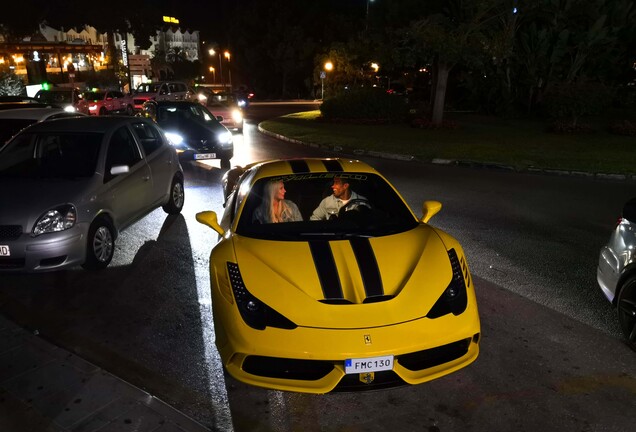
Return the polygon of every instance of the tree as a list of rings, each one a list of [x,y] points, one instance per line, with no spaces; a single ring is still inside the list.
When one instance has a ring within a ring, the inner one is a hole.
[[[24,94],[24,83],[18,76],[11,72],[0,72],[0,96],[11,95],[20,95]]]

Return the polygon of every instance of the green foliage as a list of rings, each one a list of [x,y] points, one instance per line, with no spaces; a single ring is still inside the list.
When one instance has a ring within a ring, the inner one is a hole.
[[[554,119],[568,122],[572,128],[576,128],[578,119],[583,116],[597,114],[601,112],[610,105],[612,98],[612,93],[608,88],[600,84],[592,83],[577,84],[561,83],[552,87],[546,94],[543,102],[546,112]]]
[[[380,123],[385,122],[395,122],[402,121],[406,118],[408,111],[408,107],[404,98],[394,95],[390,95],[379,89],[360,89],[362,90],[349,91],[332,98],[325,100],[321,106],[320,110],[324,118],[330,120],[351,120]]]
[[[21,95],[25,94],[24,83],[17,75],[11,72],[0,72],[0,96],[11,95]]]

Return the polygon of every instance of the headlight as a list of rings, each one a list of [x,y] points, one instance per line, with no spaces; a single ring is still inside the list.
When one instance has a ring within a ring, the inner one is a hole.
[[[75,207],[71,205],[64,205],[49,210],[39,217],[34,227],[32,232],[35,237],[41,234],[62,231],[75,226],[77,213]]]
[[[243,116],[240,110],[233,110],[231,114],[234,121],[234,122],[238,123],[242,122],[243,118]]]
[[[232,138],[232,134],[228,131],[226,131],[221,133],[217,134],[217,138],[220,143],[223,144],[227,144],[232,143],[233,139]]]
[[[203,102],[206,101],[207,101],[208,97],[203,94],[199,94],[198,97],[199,101]]]
[[[238,104],[240,107],[244,107],[246,104],[245,100],[240,100],[239,99]]]
[[[97,110],[97,106],[95,105],[90,105],[89,108],[90,111],[94,111]]]
[[[458,258],[456,251],[453,248],[447,251],[452,269],[452,278],[448,286],[432,308],[426,315],[429,318],[436,318],[451,313],[454,315],[458,315],[464,312],[467,306],[467,285],[470,286],[471,281],[469,275],[467,266],[464,257]]]
[[[285,329],[295,329],[297,325],[256,298],[246,288],[241,276],[238,265],[234,263],[228,262],[227,267],[230,282],[238,310],[245,323],[252,328],[259,330],[264,330],[267,326]]]
[[[171,144],[177,146],[175,145],[180,145],[184,140],[182,136],[180,134],[172,132],[166,132],[165,134]]]
[[[64,111],[71,112],[75,112],[76,110],[76,108],[74,106],[70,105],[64,107]]]

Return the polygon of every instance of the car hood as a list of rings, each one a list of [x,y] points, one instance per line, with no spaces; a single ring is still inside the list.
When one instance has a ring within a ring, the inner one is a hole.
[[[2,198],[2,205],[0,205],[0,225],[22,225],[26,229],[30,229],[35,221],[46,211],[56,206],[69,203],[77,206],[87,199],[87,195],[92,179],[71,180],[47,179],[28,179],[0,178],[0,190],[5,191]]]
[[[250,293],[298,325],[307,327],[330,328],[358,328],[390,325],[424,317],[449,285],[452,277],[452,270],[446,247],[434,229],[423,224],[408,232],[383,237],[311,242],[287,242],[235,237],[234,248],[243,281]],[[377,301],[362,303],[370,297]]]
[[[185,138],[191,140],[209,139],[211,135],[214,136],[218,133],[226,131],[225,127],[216,122],[212,123],[204,123],[197,121],[187,121],[180,120],[176,121],[170,121],[158,122],[159,126],[166,132],[175,132],[181,134]]]

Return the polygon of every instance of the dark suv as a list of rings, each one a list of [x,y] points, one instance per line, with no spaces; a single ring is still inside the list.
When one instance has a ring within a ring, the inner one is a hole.
[[[220,159],[222,168],[229,168],[234,151],[232,133],[218,121],[212,113],[199,103],[188,101],[148,101],[143,104],[142,112],[145,116],[153,119],[164,131],[169,140],[179,153],[182,159],[199,160]]]

